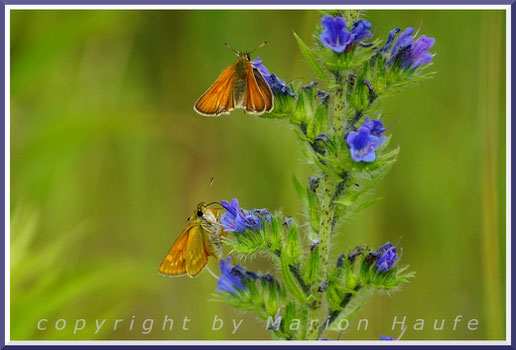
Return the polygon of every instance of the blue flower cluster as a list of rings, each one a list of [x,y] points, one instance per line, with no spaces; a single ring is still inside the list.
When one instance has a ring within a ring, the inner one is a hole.
[[[326,15],[322,18],[321,23],[323,30],[319,37],[323,45],[337,53],[341,53],[352,47],[352,44],[368,39],[372,37],[371,28],[371,23],[365,20],[360,20],[355,22],[351,31],[348,31],[347,24],[342,16],[335,17]]]
[[[221,201],[221,204],[226,210],[221,219],[221,223],[223,226],[225,231],[237,233],[242,233],[247,230],[261,230],[263,226],[262,218],[269,223],[273,218],[267,209],[257,209],[247,210],[240,208],[237,198],[233,198],[231,202]]]
[[[285,81],[276,76],[274,73],[270,73],[268,69],[263,65],[263,61],[259,57],[255,57],[257,58],[251,62],[256,69],[258,69],[270,87],[274,94],[279,95],[288,95],[294,97],[298,96],[286,85]]]
[[[414,28],[408,27],[400,34],[392,47],[390,57],[386,64],[389,66],[396,63],[400,64],[402,68],[410,67],[410,69],[414,69],[423,64],[427,64],[431,62],[434,55],[427,51],[435,44],[435,38],[429,37],[422,35],[416,40],[412,35],[414,31]],[[381,51],[384,56],[387,56],[396,35],[400,32],[400,28],[394,28],[390,33],[384,46]]]
[[[260,276],[252,272],[248,271],[242,266],[239,264],[232,266],[230,263],[232,256],[229,257],[220,261],[221,277],[217,281],[217,291],[224,291],[232,293],[238,293],[240,289],[240,291],[244,291],[244,286],[248,281],[260,278]]]
[[[376,151],[387,138],[381,134],[385,133],[385,129],[382,120],[372,120],[367,117],[366,118],[358,131],[353,131],[347,134],[346,141],[350,149],[351,156],[356,163],[361,161],[365,162],[373,162],[376,158]]]
[[[380,273],[392,269],[395,265],[398,260],[397,252],[395,247],[389,242],[378,248],[376,252],[379,257],[377,261],[376,260],[377,272]]]

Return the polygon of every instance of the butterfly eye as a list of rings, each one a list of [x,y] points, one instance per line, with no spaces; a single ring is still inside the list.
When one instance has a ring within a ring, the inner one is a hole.
[[[202,217],[203,216],[203,212],[200,210],[197,211],[197,216]]]

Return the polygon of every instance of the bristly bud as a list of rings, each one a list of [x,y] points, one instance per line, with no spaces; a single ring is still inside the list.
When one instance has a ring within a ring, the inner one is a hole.
[[[353,249],[353,251],[349,254],[348,259],[351,264],[352,264],[356,258],[362,254],[364,249],[368,249],[366,247],[362,246],[358,246]]]
[[[280,285],[279,282],[275,276],[269,273],[268,273],[264,275],[259,278],[264,282],[269,285],[272,284],[274,284],[278,286]]]
[[[328,289],[328,283],[329,283],[327,279],[325,279],[325,281],[324,279],[318,288],[318,292],[323,293]]]
[[[324,142],[325,143],[330,141],[330,139],[328,135],[324,133],[319,133],[321,134],[318,134],[315,140],[318,141]]]
[[[318,239],[314,239],[316,240],[312,240],[310,244],[310,250],[312,251],[319,246],[320,242]]]
[[[369,252],[366,256],[365,258],[365,262],[368,267],[372,265],[380,256],[380,254],[376,252]]]
[[[286,216],[282,224],[284,226],[288,228],[290,228],[292,225],[294,221],[292,217],[288,216]]]
[[[316,153],[323,154],[325,153],[325,144],[330,141],[330,139],[328,135],[324,133],[319,133],[321,134],[318,134],[314,141],[312,145],[312,147]]]
[[[327,105],[329,104],[330,96],[328,93],[328,92],[321,90],[318,89],[317,92],[317,97],[318,97],[321,104],[323,105]]]
[[[367,87],[369,91],[369,104],[371,104],[377,97],[377,96],[374,90],[373,86],[369,80],[368,79],[364,79],[364,83]]]
[[[338,269],[342,268],[343,264],[344,264],[344,260],[346,257],[345,253],[341,253],[338,257],[337,260],[336,265]]]
[[[314,81],[306,85],[300,87],[300,89],[306,90],[310,90],[319,83],[316,81]]]
[[[320,182],[320,178],[318,177],[310,177],[309,180],[309,185],[310,191],[315,192],[317,192],[316,191],[318,187]]]

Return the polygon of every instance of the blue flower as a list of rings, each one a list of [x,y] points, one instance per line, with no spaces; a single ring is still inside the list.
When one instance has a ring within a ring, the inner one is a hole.
[[[272,217],[267,209],[258,209],[246,210],[239,207],[238,199],[233,198],[231,202],[221,201],[221,204],[226,210],[221,219],[221,223],[223,226],[225,231],[238,233],[242,233],[246,230],[261,230],[263,225],[261,218],[268,222],[272,221]]]
[[[410,69],[414,69],[423,64],[427,64],[431,62],[434,55],[427,51],[435,44],[435,38],[428,37],[423,35],[414,42],[414,38],[412,35],[414,31],[414,28],[408,27],[400,34],[393,46],[390,57],[386,64],[387,65],[391,65],[397,62],[404,68],[410,67]],[[382,54],[386,55],[394,38],[400,30],[396,28],[390,32],[386,43],[382,50]]]
[[[354,21],[354,26],[352,30],[351,31],[352,38],[352,42],[357,42],[372,38],[372,34],[370,30],[372,26],[371,23],[366,20],[360,20],[355,22]]]
[[[398,258],[395,246],[394,246],[389,242],[378,248],[376,252],[379,256],[378,260],[376,261],[377,271],[379,273],[390,270],[397,262]]]
[[[270,222],[272,221],[272,216],[268,210],[266,209],[252,209],[249,211],[249,215],[252,215],[260,217],[264,219],[265,221]]]
[[[270,77],[271,74],[270,73],[267,68],[263,65],[263,62],[261,58],[257,56],[252,62],[251,60],[252,65],[256,68],[257,68],[269,85],[271,84]]]
[[[336,17],[326,15],[321,19],[321,24],[324,29],[319,37],[323,45],[338,53],[342,53],[346,49],[347,45],[351,43],[353,38],[351,33],[347,29],[347,25],[344,19],[340,16]]]
[[[221,201],[221,205],[226,209],[226,212],[222,215],[221,222],[223,226],[225,231],[234,232],[243,232],[245,229],[245,227],[237,226],[237,218],[240,214],[240,209],[238,201],[235,197],[229,204],[227,201]]]
[[[370,129],[371,134],[375,136],[380,136],[386,139],[385,136],[381,136],[381,134],[386,131],[385,130],[383,122],[379,119],[375,120],[373,120],[368,117],[366,117],[362,125]],[[383,141],[380,142],[383,143]]]
[[[221,277],[217,281],[217,291],[226,291],[232,293],[238,293],[238,290],[235,288],[238,288],[243,291],[244,289],[241,279],[238,273],[234,273],[234,267],[230,265],[231,255],[226,260],[222,259],[220,262]]]
[[[285,81],[280,78],[274,73],[270,73],[268,69],[263,65],[263,61],[257,56],[256,59],[251,62],[255,68],[259,70],[274,94],[279,95],[289,95],[293,97],[297,97],[297,95],[286,85]]]
[[[435,42],[435,38],[433,38],[422,35],[411,47],[411,54],[407,61],[405,62],[404,67],[409,66],[413,69],[423,64],[427,64],[431,62],[433,58],[433,54],[429,53],[428,50],[433,46]]]
[[[379,340],[386,341],[392,341],[395,339],[392,337],[388,336],[384,336],[382,335]]]
[[[390,49],[392,45],[393,41],[396,36],[400,31],[400,29],[398,28],[394,28],[389,34],[387,40],[385,44],[382,48],[381,50],[383,55],[386,55]]]
[[[376,156],[375,152],[379,147],[385,140],[384,136],[379,137],[372,135],[371,130],[366,126],[361,126],[357,132],[353,131],[348,134],[346,138],[346,142],[350,148],[350,152],[353,159],[357,162],[363,161],[364,162],[372,162],[375,160]]]
[[[297,98],[297,96],[291,89],[291,88],[286,85],[285,81],[278,77],[273,73],[272,73],[270,77],[270,84],[269,84],[274,94],[279,95],[288,95]]]
[[[249,281],[262,278],[262,276],[253,272],[247,271],[244,267],[239,264],[233,266],[230,264],[231,256],[226,259],[222,259],[220,262],[221,277],[217,281],[217,291],[224,291],[232,293],[239,293],[239,290],[244,292],[244,287]]]

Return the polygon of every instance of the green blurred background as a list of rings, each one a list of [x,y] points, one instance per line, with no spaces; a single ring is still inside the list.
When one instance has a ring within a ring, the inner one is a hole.
[[[299,217],[301,210],[291,183],[292,173],[303,179],[311,173],[301,161],[293,132],[281,121],[262,120],[239,111],[220,118],[200,117],[191,109],[196,99],[236,57],[223,45],[227,40],[235,49],[248,50],[267,39],[268,45],[257,53],[271,71],[297,84],[313,79],[294,42],[293,30],[308,42],[321,16],[314,11],[91,11],[16,10],[11,13],[11,339],[271,339],[256,317],[210,300],[216,284],[208,271],[195,278],[167,278],[157,274],[158,265],[198,202],[238,198],[244,207],[268,207]],[[424,331],[407,330],[402,339],[503,339],[505,335],[505,17],[504,11],[398,11],[367,11],[376,36],[384,40],[392,27],[422,26],[421,33],[435,37],[434,79],[406,89],[381,103],[385,123],[400,122],[392,129],[393,143],[401,146],[399,161],[377,190],[384,200],[364,212],[338,233],[333,248],[334,255],[364,243],[374,247],[389,240],[404,248],[402,260],[418,273],[416,278],[395,295],[375,295],[363,309],[359,317],[369,319],[368,331],[357,331],[355,321],[341,339],[377,339],[382,334],[396,337],[401,331],[391,331],[393,318],[406,316],[410,328],[418,317],[426,320]],[[246,263],[252,270],[265,272],[271,266],[258,259]],[[227,321],[221,331],[211,331],[214,314]],[[151,334],[141,334],[143,319],[155,318]],[[172,331],[161,331],[163,316],[176,320]],[[73,325],[78,318],[88,321],[85,329],[73,335]],[[245,320],[237,334],[230,334],[232,318]],[[478,331],[469,331],[465,325],[470,318],[479,319]],[[433,331],[434,319],[446,319],[444,331]],[[54,323],[61,317],[69,322],[63,331],[56,331]],[[49,319],[47,331],[38,331],[36,325],[41,318]],[[95,335],[95,319],[107,319],[103,329]],[[452,320],[460,313],[465,318],[453,332]],[[185,315],[191,319],[188,331],[180,329]],[[114,319],[125,319],[114,332]],[[210,260],[209,267],[218,272],[216,260]],[[128,325],[133,315],[135,320],[133,332]],[[211,177],[217,179],[206,195]]]

